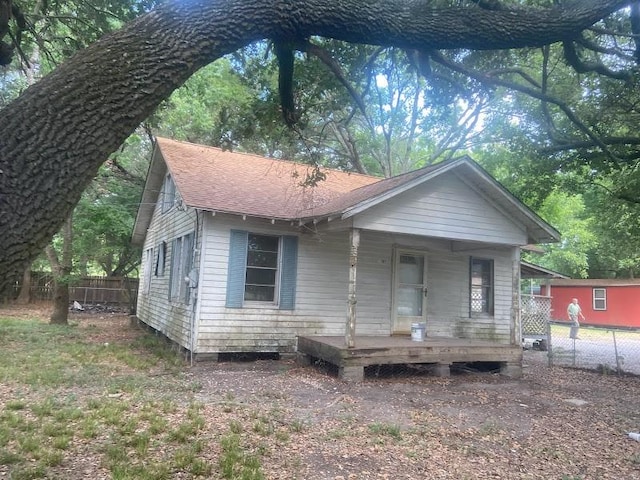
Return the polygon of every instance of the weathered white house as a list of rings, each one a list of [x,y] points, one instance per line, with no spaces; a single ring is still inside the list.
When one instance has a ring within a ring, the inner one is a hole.
[[[558,240],[558,233],[512,195],[469,157],[462,157],[388,179],[384,179],[222,150],[158,137],[134,230],[132,242],[143,245],[142,275],[137,306],[138,318],[198,356],[214,356],[223,352],[298,352],[335,363],[345,378],[361,378],[365,365],[391,363],[435,363],[444,374],[452,362],[497,361],[507,374],[518,375],[521,370],[519,310],[520,246]],[[413,324],[426,324],[426,341],[416,342],[409,336]]]

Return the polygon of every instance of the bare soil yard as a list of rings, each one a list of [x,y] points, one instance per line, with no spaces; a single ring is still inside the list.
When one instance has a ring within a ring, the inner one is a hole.
[[[42,403],[44,397],[66,398],[82,411],[102,399],[125,404],[122,415],[132,416],[153,402],[169,424],[182,422],[196,406],[202,420],[189,442],[199,442],[198,457],[211,467],[199,472],[173,467],[157,478],[320,479],[552,479],[563,480],[640,479],[640,443],[629,438],[627,432],[640,430],[640,379],[633,376],[620,377],[579,370],[547,367],[540,352],[525,352],[524,378],[512,381],[493,373],[466,371],[444,379],[411,369],[390,372],[383,370],[357,384],[343,383],[322,366],[300,367],[292,359],[188,364],[166,367],[161,362],[128,382],[131,371],[114,357],[110,376],[120,383],[79,383],[50,387],[28,387],[18,381],[3,379],[0,388],[0,411],[4,412],[19,399],[25,406]],[[89,439],[77,433],[60,459],[41,478],[137,478],[117,475],[106,459],[106,447],[113,437],[106,426]],[[126,344],[149,333],[129,324],[127,316],[101,313],[70,316],[81,341],[107,346]],[[230,476],[224,469],[225,438],[233,433],[244,455],[258,459],[261,476]],[[145,461],[160,461],[179,447],[157,434],[145,451]],[[0,307],[0,318],[46,318],[47,309]],[[0,478],[12,478],[12,464],[0,464]],[[131,458],[136,455],[135,445],[129,445]],[[147,427],[138,422],[136,432]],[[136,355],[151,355],[141,349]],[[169,402],[175,407],[162,409]]]

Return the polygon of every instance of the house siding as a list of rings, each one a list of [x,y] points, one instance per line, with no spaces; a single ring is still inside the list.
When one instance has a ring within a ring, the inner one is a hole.
[[[346,286],[347,272],[345,255],[347,244],[344,234],[335,233],[319,236],[309,233],[300,233],[293,226],[273,225],[269,222],[250,219],[242,222],[238,217],[219,215],[212,217],[205,217],[204,257],[198,328],[197,352],[236,351],[294,351],[297,334],[339,335],[343,333],[346,313]],[[286,235],[298,234],[298,256],[295,310],[286,310],[252,305],[241,308],[229,308],[225,307],[229,249],[231,230],[239,229],[261,234]]]
[[[453,252],[448,249],[448,242],[422,239],[413,237],[393,235],[394,245],[397,250],[423,251],[426,255],[427,283],[428,292],[427,305],[427,336],[439,336],[461,338],[473,338],[484,339],[506,344],[510,343],[512,325],[511,310],[513,300],[512,293],[513,278],[512,257],[515,247],[476,248],[472,250]],[[494,260],[494,314],[470,314],[470,280],[469,273],[471,257],[490,259]]]
[[[527,234],[524,228],[517,225],[487,200],[452,173],[447,173],[431,181],[420,185],[398,196],[371,208],[355,216],[353,223],[353,227],[371,230],[472,241],[486,242],[507,245],[523,245],[527,243]]]
[[[300,231],[293,226],[231,216],[204,214],[203,251],[198,312],[196,353],[259,351],[294,352],[298,335],[344,335],[346,322],[348,285],[348,231]],[[469,252],[450,252],[448,241],[377,232],[363,231],[360,244],[357,277],[357,335],[390,335],[392,326],[392,309],[393,254],[399,247],[423,250],[427,257],[429,298],[427,310],[427,335],[489,339],[508,344],[511,330],[512,275],[511,256],[514,247],[479,250],[473,250],[472,255],[494,259],[495,285],[495,313],[491,316],[469,318]],[[225,305],[229,247],[232,230],[240,229],[256,233],[298,236],[298,257],[295,310],[250,306],[229,309]]]
[[[153,268],[157,252],[158,245],[162,242],[166,242],[165,263],[164,275],[158,277],[152,272],[149,288],[146,294],[141,288],[138,297],[136,315],[141,321],[165,335],[170,339],[187,348],[191,345],[192,300],[188,304],[183,301],[170,301],[168,297],[173,255],[173,240],[194,232],[196,243],[193,258],[194,268],[200,263],[199,250],[199,234],[195,232],[196,226],[196,211],[191,209],[185,211],[174,207],[162,214],[162,201],[156,203],[156,205],[143,247],[143,252],[150,248],[154,248],[154,253],[151,259],[152,265],[147,265],[143,254],[142,272],[146,272],[148,267]]]

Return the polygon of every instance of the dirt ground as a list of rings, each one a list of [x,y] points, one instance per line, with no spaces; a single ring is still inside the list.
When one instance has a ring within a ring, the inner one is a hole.
[[[544,353],[527,351],[525,355],[524,377],[519,380],[506,379],[493,372],[463,371],[448,378],[440,378],[412,369],[382,370],[356,384],[342,382],[322,365],[303,367],[289,359],[242,362],[203,362],[192,365],[186,362],[180,374],[195,388],[185,396],[203,403],[211,435],[227,427],[234,417],[250,418],[258,413],[271,416],[276,424],[296,426],[288,441],[269,446],[261,458],[265,477],[271,479],[353,480],[358,479],[552,479],[562,480],[640,479],[640,443],[629,438],[627,432],[640,430],[640,378],[633,376],[620,377],[588,371],[546,366]],[[95,342],[116,342],[141,333],[140,329],[130,326],[126,316],[97,311],[93,314],[72,315],[71,320],[82,326],[91,324]],[[19,309],[1,308],[0,316],[31,316],[35,313]],[[209,454],[213,462],[217,451],[213,446]],[[87,478],[101,478],[97,473]]]

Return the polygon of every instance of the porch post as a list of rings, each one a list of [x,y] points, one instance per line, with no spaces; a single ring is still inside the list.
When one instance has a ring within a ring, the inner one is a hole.
[[[522,340],[521,311],[520,292],[521,271],[520,258],[520,247],[514,247],[512,257],[512,302],[511,315],[512,319],[511,344],[514,345],[520,345]]]
[[[352,228],[350,232],[350,247],[348,297],[348,310],[345,334],[345,342],[348,348],[355,348],[356,308],[357,299],[356,296],[356,277],[357,269],[358,251],[360,240],[360,229]]]

